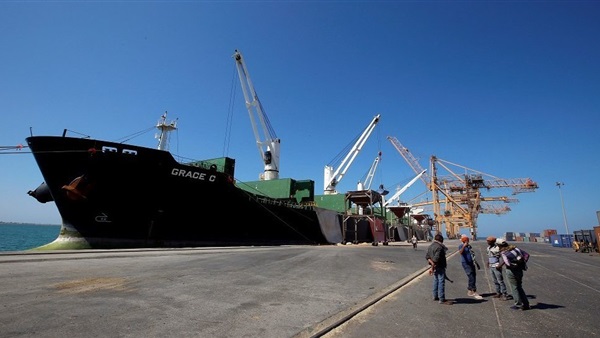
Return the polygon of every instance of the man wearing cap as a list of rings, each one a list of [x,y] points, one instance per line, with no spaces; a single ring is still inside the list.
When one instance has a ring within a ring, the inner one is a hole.
[[[475,262],[473,256],[472,248],[469,243],[469,237],[463,234],[461,237],[461,243],[458,248],[459,252],[461,256],[461,263],[466,274],[468,278],[468,290],[467,295],[479,300],[484,298],[477,293],[476,280],[476,273]]]
[[[510,245],[503,239],[498,239],[497,244],[500,250],[502,259],[496,269],[501,270],[502,266],[506,266],[506,272],[507,282],[511,287],[515,305],[510,307],[511,309],[518,310],[528,310],[531,308],[526,294],[522,286],[523,281],[524,271],[527,270],[526,263],[529,257],[528,253],[514,245]],[[519,264],[519,262],[524,262],[523,264]]]
[[[513,296],[509,296],[507,290],[503,275],[502,269],[498,270],[497,268],[502,260],[500,250],[496,242],[496,238],[493,236],[488,236],[486,240],[488,245],[487,249],[488,259],[487,266],[490,270],[495,287],[496,293],[493,297],[495,298],[499,298],[502,300],[509,300]]]

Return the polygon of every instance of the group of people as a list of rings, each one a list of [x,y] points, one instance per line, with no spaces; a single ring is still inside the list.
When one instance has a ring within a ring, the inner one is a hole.
[[[523,250],[507,243],[505,239],[499,239],[491,236],[486,239],[488,245],[486,249],[488,258],[485,266],[490,270],[495,288],[495,293],[492,297],[504,300],[514,300],[514,305],[510,308],[515,309],[526,310],[530,309],[530,305],[522,286],[524,271],[528,270],[526,263],[530,255]],[[433,299],[441,304],[450,305],[454,303],[446,299],[445,294],[446,269],[447,268],[446,253],[448,249],[443,243],[444,239],[441,234],[436,234],[433,242],[429,247],[426,254],[426,258],[430,266],[429,274],[433,276]],[[462,235],[458,251],[461,256],[461,264],[467,277],[467,295],[479,300],[484,299],[477,291],[476,283],[477,271],[481,269],[467,235]],[[512,296],[508,292],[507,283],[511,290]]]

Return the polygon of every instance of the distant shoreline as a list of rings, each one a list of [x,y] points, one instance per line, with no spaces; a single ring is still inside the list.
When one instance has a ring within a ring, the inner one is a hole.
[[[3,225],[27,225],[46,226],[60,226],[60,224],[56,224],[38,223],[20,222],[10,222],[0,221],[0,226]]]

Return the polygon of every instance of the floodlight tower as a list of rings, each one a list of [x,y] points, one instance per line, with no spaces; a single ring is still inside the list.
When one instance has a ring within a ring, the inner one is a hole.
[[[563,197],[561,187],[565,184],[562,182],[556,182],[556,186],[559,188],[559,192],[560,196],[562,209],[564,222],[565,227],[567,235],[569,235],[570,234],[568,226],[566,214],[565,210]]]

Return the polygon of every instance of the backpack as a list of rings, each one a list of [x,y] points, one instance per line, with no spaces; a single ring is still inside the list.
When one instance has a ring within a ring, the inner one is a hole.
[[[512,261],[511,262],[511,266],[520,268],[524,271],[528,270],[527,263],[530,256],[528,253],[521,249],[515,247],[514,249],[509,252],[516,258]]]

